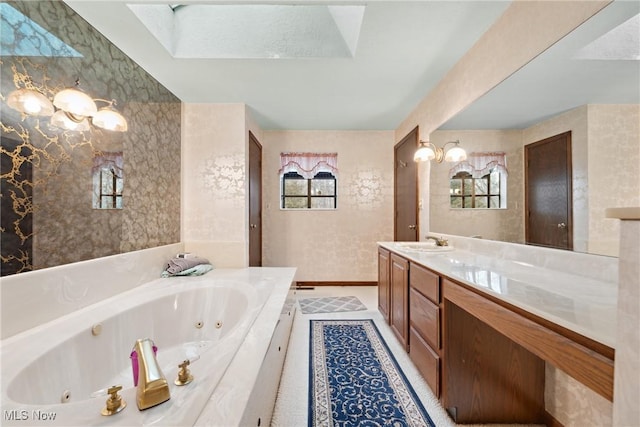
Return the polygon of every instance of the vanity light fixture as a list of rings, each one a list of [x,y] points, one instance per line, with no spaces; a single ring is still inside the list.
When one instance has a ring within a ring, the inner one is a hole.
[[[33,116],[51,116],[50,123],[55,126],[64,129],[76,131],[90,131],[90,121],[95,126],[108,130],[122,132],[127,131],[128,127],[126,119],[114,108],[116,100],[93,99],[79,88],[80,82],[76,78],[75,87],[63,89],[55,94],[53,102],[32,84],[30,75],[19,75],[17,81],[23,82],[24,86],[10,93],[7,98],[7,105],[23,114]],[[103,102],[107,105],[99,109],[95,102]]]
[[[418,162],[431,160],[435,159],[439,164],[443,161],[452,162],[464,161],[467,157],[466,151],[461,147],[459,145],[459,140],[454,141],[450,141],[446,143],[441,147],[437,147],[432,143],[428,141],[420,141],[420,146],[414,155],[414,161]],[[445,147],[450,144],[454,144],[456,145],[445,152]]]

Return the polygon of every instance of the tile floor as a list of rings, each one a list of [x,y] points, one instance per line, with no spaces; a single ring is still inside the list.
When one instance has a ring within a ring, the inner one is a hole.
[[[308,314],[302,314],[299,309],[295,315],[286,358],[271,425],[273,427],[302,427],[308,424],[308,381],[309,319],[362,318],[373,319],[388,346],[437,427],[448,427],[456,425],[448,416],[424,381],[382,317],[377,308],[377,288],[370,286],[319,286],[312,290],[297,290],[298,299],[313,297],[336,296],[356,296],[368,307],[366,311]]]

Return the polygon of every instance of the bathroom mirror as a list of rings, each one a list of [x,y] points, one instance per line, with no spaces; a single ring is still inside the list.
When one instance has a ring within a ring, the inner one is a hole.
[[[615,1],[611,3],[593,17],[431,134],[430,140],[440,146],[447,141],[459,139],[466,152],[502,151],[507,154],[508,182],[508,205],[506,210],[449,209],[449,171],[454,164],[431,162],[429,176],[429,231],[520,243],[525,243],[524,180],[524,146],[571,130],[573,250],[604,255],[618,256],[619,221],[605,218],[604,209],[618,206],[637,206],[640,202],[640,129],[640,44],[638,39],[640,30],[640,5],[636,2]]]
[[[2,190],[1,206],[2,230],[2,276],[173,243],[180,241],[180,174],[181,102],[172,94],[62,2],[40,1],[2,2],[1,88]],[[77,79],[83,92],[93,99],[98,109],[110,105],[126,118],[128,129],[124,132],[101,129],[95,115],[84,132],[53,125],[52,117],[21,113],[7,104],[11,94],[18,89],[33,88],[51,100],[63,89],[74,86]],[[94,201],[96,157],[125,180],[116,184],[120,197],[107,209],[95,209],[98,202]]]

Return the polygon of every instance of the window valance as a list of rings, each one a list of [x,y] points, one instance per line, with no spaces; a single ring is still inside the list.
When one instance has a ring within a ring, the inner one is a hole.
[[[280,157],[281,161],[281,167],[279,171],[280,175],[290,172],[296,172],[306,179],[311,179],[319,172],[329,172],[336,175],[338,171],[337,166],[337,153],[281,153]]]
[[[116,176],[122,177],[123,167],[123,152],[106,152],[95,156],[93,160],[92,174],[96,174],[99,170],[103,169],[107,169],[111,170],[115,172]]]
[[[503,152],[479,152],[469,154],[467,160],[460,162],[450,169],[449,174],[449,178],[452,178],[460,172],[467,172],[474,178],[480,178],[490,173],[494,168],[506,176],[509,174],[506,166],[506,154]]]

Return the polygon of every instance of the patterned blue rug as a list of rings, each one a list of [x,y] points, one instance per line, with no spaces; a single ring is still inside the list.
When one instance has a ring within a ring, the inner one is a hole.
[[[327,426],[424,426],[435,427],[433,422],[419,400],[371,319],[359,320],[310,320],[310,349],[309,412],[308,425],[312,427]]]

